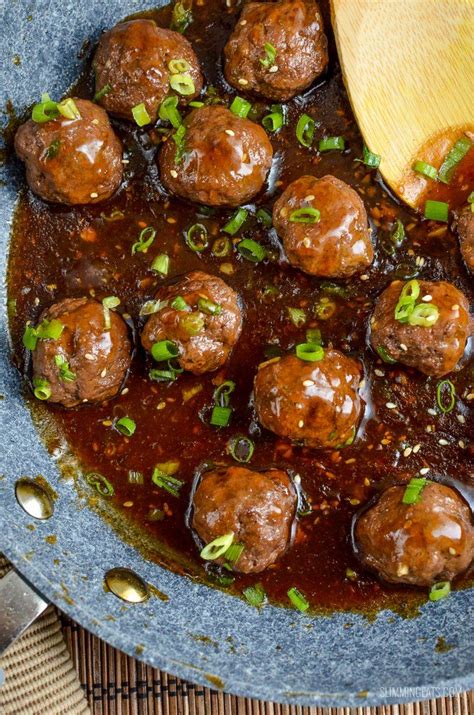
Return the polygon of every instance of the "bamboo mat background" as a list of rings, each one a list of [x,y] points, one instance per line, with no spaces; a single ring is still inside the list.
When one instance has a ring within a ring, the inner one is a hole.
[[[236,697],[186,682],[145,665],[107,645],[60,613],[64,635],[82,685],[86,693],[93,715],[474,715],[474,692],[404,705],[386,706],[375,708],[313,708],[280,705]]]

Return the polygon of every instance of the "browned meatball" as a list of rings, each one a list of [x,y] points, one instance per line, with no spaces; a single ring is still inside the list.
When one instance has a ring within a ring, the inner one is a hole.
[[[262,127],[246,119],[240,118],[223,106],[208,106],[193,110],[181,125],[186,129],[181,148],[170,138],[161,149],[159,160],[162,182],[169,191],[194,202],[214,206],[236,206],[249,200],[261,190],[272,162],[273,150],[266,134]]]
[[[372,263],[374,255],[365,207],[359,195],[344,182],[330,175],[318,179],[312,176],[303,176],[291,183],[274,205],[273,214],[273,223],[277,232],[282,239],[287,257],[291,264],[310,274],[323,277],[347,277],[363,270]],[[301,215],[300,209],[313,208],[320,212],[319,220],[312,223],[298,221]]]
[[[96,86],[100,104],[109,112],[123,118],[133,120],[132,108],[143,103],[152,121],[156,120],[160,103],[170,94],[175,94],[183,100],[189,101],[198,96],[202,88],[203,79],[197,58],[189,41],[179,33],[158,27],[153,20],[139,19],[121,23],[102,35],[94,59],[93,65],[95,70]],[[169,81],[177,82],[176,75],[186,75],[186,81],[189,85],[189,93],[183,94],[173,88]],[[182,67],[177,63],[172,60],[181,60]]]
[[[473,205],[467,205],[460,213],[457,222],[457,231],[459,236],[461,253],[462,253],[466,265],[471,272],[474,272],[474,218]]]
[[[251,2],[245,5],[238,22],[224,50],[225,58],[225,75],[230,84],[240,91],[252,91],[271,99],[286,101],[308,87],[324,70],[328,62],[327,39],[323,31],[323,26],[318,4],[312,0],[281,0],[277,2]]]
[[[469,334],[469,308],[467,298],[452,284],[445,282],[414,281],[420,288],[417,304],[434,305],[438,310],[438,317],[432,326],[414,325],[407,322],[401,322],[395,318],[395,310],[405,283],[401,281],[395,281],[379,296],[371,322],[371,344],[383,359],[397,361],[414,368],[427,375],[440,377],[452,371],[462,357]],[[431,296],[430,301],[422,300]]]
[[[225,467],[215,469],[204,474],[194,494],[192,526],[202,541],[207,544],[219,537],[230,533],[234,533],[233,543],[244,545],[244,550],[233,567],[235,571],[249,573],[262,571],[272,564],[284,553],[290,541],[292,525],[296,509],[297,499],[295,490],[286,472],[274,469],[262,472],[257,472],[241,467]]]
[[[183,369],[199,374],[216,370],[224,364],[240,335],[242,327],[242,312],[239,302],[239,296],[219,277],[196,271],[190,273],[179,282],[171,286],[161,288],[154,298],[162,302],[160,309],[149,318],[144,328],[141,338],[143,347],[150,352],[154,343],[164,340],[170,340],[177,344],[179,351],[178,361]]]
[[[373,569],[384,579],[391,582],[425,586],[437,581],[450,580],[467,569],[474,557],[474,531],[471,511],[467,503],[451,488],[441,484],[428,482],[422,491],[418,502],[413,504],[403,504],[405,486],[393,486],[382,493],[377,502],[358,518],[355,530],[356,548],[364,564]]]
[[[57,319],[63,326],[62,332],[58,340],[50,339],[38,340],[36,347],[32,354],[33,370],[33,385],[37,384],[38,380],[46,380],[51,390],[49,401],[60,403],[66,407],[73,407],[84,402],[98,402],[106,400],[117,394],[123,382],[131,362],[131,345],[128,335],[128,329],[122,317],[115,312],[109,310],[108,319],[100,302],[86,298],[66,298],[51,306],[41,314],[40,321]]]
[[[357,390],[361,377],[361,369],[357,362],[336,350],[326,350],[322,360],[315,362],[307,362],[293,355],[273,359],[261,365],[255,378],[254,385],[255,407],[260,424],[278,435],[317,448],[335,448],[353,442],[363,407]]]
[[[113,131],[106,113],[102,108],[87,100],[74,99],[76,106],[81,116],[73,120],[62,117],[43,123],[39,123],[29,120],[18,129],[15,138],[15,149],[18,157],[26,163],[26,177],[31,190],[45,200],[69,205],[97,203],[110,197],[120,185],[123,171],[121,143]]]

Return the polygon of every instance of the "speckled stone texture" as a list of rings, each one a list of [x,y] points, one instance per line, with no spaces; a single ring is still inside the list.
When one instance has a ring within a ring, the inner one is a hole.
[[[19,377],[11,364],[6,309],[6,276],[9,236],[18,187],[24,178],[19,164],[1,169],[0,208],[0,393],[5,397],[0,402],[0,548],[38,589],[74,619],[121,650],[183,678],[248,696],[293,703],[334,706],[355,706],[406,701],[425,696],[434,697],[474,687],[474,624],[473,591],[457,592],[444,601],[425,604],[419,617],[407,620],[383,611],[373,623],[358,615],[337,613],[330,617],[312,617],[274,606],[259,611],[232,597],[177,576],[144,559],[136,550],[119,539],[115,532],[84,505],[71,480],[60,479],[58,469],[37,436],[29,411],[22,401]],[[82,68],[78,55],[85,40],[95,41],[101,31],[127,14],[153,6],[157,2],[129,0],[35,0],[5,0],[0,6],[2,41],[0,45],[0,108],[10,99],[16,112],[21,112],[45,90],[60,97]],[[43,474],[58,493],[54,517],[48,521],[36,523],[34,532],[27,528],[32,519],[17,506],[13,490],[18,476]],[[145,604],[127,605],[103,589],[103,572],[116,565],[134,568],[143,578],[170,596],[168,603],[152,598]],[[434,649],[440,635],[455,647],[440,654]],[[58,536],[56,545],[44,540],[50,533]],[[210,641],[196,640],[196,635],[209,637]]]

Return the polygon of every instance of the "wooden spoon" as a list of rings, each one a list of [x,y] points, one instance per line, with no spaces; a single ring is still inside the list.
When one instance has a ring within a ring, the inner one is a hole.
[[[438,168],[456,140],[474,129],[473,57],[474,9],[473,0],[331,0],[332,19],[342,72],[356,119],[369,149],[381,157],[380,170],[385,180],[400,198],[412,206],[420,206],[430,181],[412,170],[413,160],[420,159]]]

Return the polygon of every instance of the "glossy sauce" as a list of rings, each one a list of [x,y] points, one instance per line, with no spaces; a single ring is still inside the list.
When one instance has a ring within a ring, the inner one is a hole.
[[[344,295],[334,295],[330,286],[287,265],[277,235],[250,217],[240,234],[263,242],[272,259],[258,266],[237,256],[215,258],[210,249],[197,255],[186,246],[182,233],[197,221],[206,225],[212,239],[222,236],[220,229],[235,212],[231,210],[204,210],[166,195],[161,186],[155,161],[161,134],[150,128],[142,130],[124,122],[113,121],[126,151],[125,180],[117,195],[101,205],[74,208],[45,204],[25,189],[16,214],[10,260],[11,325],[18,365],[23,365],[21,338],[26,320],[36,321],[42,309],[65,296],[117,296],[139,330],[143,324],[138,311],[160,285],[196,268],[219,275],[241,294],[245,307],[244,331],[226,366],[217,373],[197,377],[185,373],[171,385],[148,380],[151,359],[138,347],[124,394],[106,404],[71,410],[41,404],[36,412],[49,411],[83,467],[77,474],[78,486],[88,489],[83,475],[91,470],[105,475],[114,488],[113,506],[121,513],[125,538],[129,520],[144,531],[158,561],[213,584],[216,576],[204,568],[185,518],[194,477],[205,462],[233,463],[225,448],[229,439],[239,434],[250,435],[257,445],[250,466],[259,469],[273,465],[299,475],[312,513],[299,519],[293,545],[279,562],[260,575],[236,577],[230,589],[238,593],[249,583],[261,582],[272,601],[288,604],[286,591],[296,585],[316,608],[369,608],[408,603],[417,590],[385,585],[362,570],[352,552],[350,534],[353,515],[382,487],[415,476],[422,467],[430,467],[429,477],[451,477],[472,488],[472,428],[467,397],[473,390],[473,367],[466,354],[460,370],[450,375],[458,396],[455,410],[445,415],[436,409],[436,380],[397,365],[384,365],[368,347],[367,326],[377,296],[396,277],[451,281],[473,301],[472,281],[463,265],[455,235],[446,225],[425,221],[396,203],[384,188],[378,174],[353,161],[362,155],[363,143],[352,117],[336,58],[326,3],[322,4],[331,57],[328,73],[313,89],[287,104],[288,123],[279,134],[271,136],[275,157],[266,190],[256,198],[256,207],[270,207],[290,181],[306,173],[321,176],[331,173],[355,187],[365,204],[371,221],[376,255],[373,265],[360,277],[336,282]],[[361,393],[366,403],[365,415],[354,444],[342,450],[317,451],[293,446],[257,426],[251,400],[253,380],[258,364],[277,351],[291,350],[296,343],[304,342],[307,327],[320,328],[324,343],[362,360],[366,377]],[[233,96],[222,76],[222,48],[236,20],[237,11],[211,1],[194,7],[194,21],[186,33],[199,57],[207,81],[228,104]],[[343,135],[347,151],[320,154],[297,144],[295,126],[303,110],[318,121],[317,137]],[[213,390],[225,378],[237,383],[231,402],[234,412],[230,426],[222,430],[209,426]],[[474,178],[473,151],[457,169],[452,187],[435,188],[454,209],[465,202]],[[178,475],[185,483],[178,499],[155,487],[150,480],[154,465],[169,460],[180,460]],[[157,236],[149,251],[131,256],[131,247],[144,225],[156,228]],[[126,438],[110,427],[113,420],[127,414],[138,424],[134,437]],[[408,239],[393,252],[388,234],[396,217],[404,223]],[[163,252],[170,256],[170,275],[164,280],[149,269],[154,257]],[[313,310],[322,298],[334,301],[335,311],[328,320],[316,319]],[[305,308],[308,324],[298,328],[290,321],[287,307]],[[168,27],[171,12],[167,8],[145,15]],[[128,470],[143,472],[145,485],[129,485]],[[88,98],[93,94],[89,78],[79,83],[77,94]],[[161,522],[148,521],[153,508],[165,512]],[[270,107],[257,101],[258,121]],[[123,212],[123,219],[107,220],[116,211]],[[356,581],[346,576],[348,567],[357,573]]]

